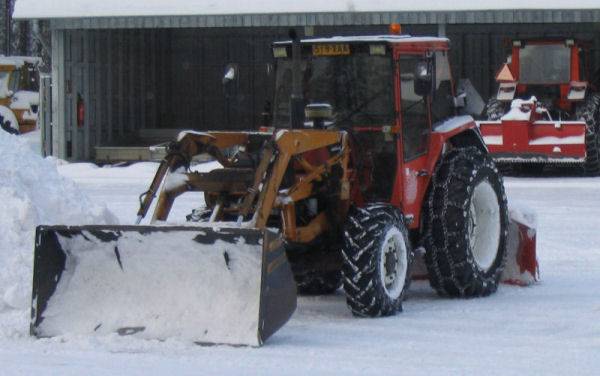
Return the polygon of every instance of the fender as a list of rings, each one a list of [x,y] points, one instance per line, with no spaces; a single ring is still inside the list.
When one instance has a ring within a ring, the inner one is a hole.
[[[470,116],[459,116],[448,119],[445,121],[434,125],[432,135],[432,149],[437,149],[440,145],[442,146],[448,142],[455,147],[477,146],[482,152],[488,154],[488,149],[473,118]]]

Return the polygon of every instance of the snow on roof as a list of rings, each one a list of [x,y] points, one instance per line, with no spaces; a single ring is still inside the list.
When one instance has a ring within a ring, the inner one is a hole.
[[[399,12],[407,11],[461,11],[526,9],[533,10],[600,9],[599,0],[580,0],[567,2],[563,0],[506,0],[502,1],[492,0],[440,0],[415,2],[391,0],[380,0],[376,2],[369,0],[305,0],[301,1],[279,0],[257,0],[241,2],[236,0],[124,0],[16,0],[13,17],[19,19],[76,18],[154,16],[183,16],[206,15],[309,13]]]
[[[305,39],[301,41],[304,43],[325,43],[332,42],[336,43],[345,42],[349,43],[354,42],[386,42],[397,43],[434,42],[449,42],[449,38],[439,37],[414,37],[406,34],[404,35],[382,35],[360,36],[336,36],[328,38],[321,38]]]
[[[18,56],[6,56],[0,55],[0,65],[13,65],[17,67],[20,67],[26,63],[37,65],[42,63],[42,59],[38,57]]]

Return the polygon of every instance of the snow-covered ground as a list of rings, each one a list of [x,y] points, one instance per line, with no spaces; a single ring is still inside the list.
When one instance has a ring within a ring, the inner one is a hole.
[[[38,340],[28,336],[27,315],[23,310],[0,309],[0,374],[84,374],[88,375],[129,374],[308,374],[476,374],[520,375],[527,374],[599,374],[600,363],[600,178],[555,177],[551,178],[506,178],[508,199],[536,210],[538,215],[538,251],[542,281],[535,286],[524,288],[503,285],[495,295],[482,299],[460,300],[438,298],[425,282],[417,282],[412,285],[402,313],[394,317],[377,319],[355,319],[347,309],[341,291],[334,296],[301,298],[293,318],[261,348],[203,347],[179,341],[147,341],[114,335],[100,338],[70,337]],[[74,180],[96,205],[106,204],[122,224],[134,223],[138,204],[138,195],[146,189],[156,168],[154,163],[140,163],[127,167],[99,167],[89,164],[57,164],[59,174]],[[174,216],[182,218],[200,197],[189,194],[175,209]],[[7,328],[6,323],[14,323],[14,327]]]

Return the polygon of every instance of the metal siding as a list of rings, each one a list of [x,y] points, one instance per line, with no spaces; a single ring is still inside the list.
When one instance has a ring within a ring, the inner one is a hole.
[[[234,28],[109,30],[52,32],[53,52],[53,119],[61,126],[53,128],[53,143],[55,155],[66,159],[66,136],[72,143],[73,159],[87,159],[92,156],[93,145],[131,144],[132,131],[142,128],[161,129],[193,128],[202,130],[215,129],[256,128],[260,123],[260,114],[266,101],[273,96],[272,77],[266,74],[267,64],[272,62],[270,47],[272,41],[287,38],[288,28]],[[506,57],[506,50],[503,46],[504,38],[521,37],[550,36],[567,33],[571,36],[594,41],[594,65],[597,70],[600,59],[600,24],[523,25],[519,24],[459,25],[446,24],[446,33],[452,41],[451,57],[453,64],[453,73],[456,78],[469,77],[485,99],[496,90],[494,74]],[[315,26],[315,36],[386,33],[387,25]],[[226,63],[237,63],[240,68],[240,88],[236,98],[224,99],[221,81]],[[90,130],[76,130],[76,90],[82,90],[87,104],[86,125]],[[438,29],[437,25],[406,24],[403,31],[415,35],[435,35]],[[72,86],[73,92],[66,92],[66,86]],[[86,52],[81,46],[88,46]]]
[[[263,15],[215,15],[169,16],[117,17],[95,18],[51,19],[51,24],[54,29],[90,29],[113,28],[126,29],[143,28],[182,28],[213,27],[236,27],[249,26],[262,27],[307,26],[314,25],[327,26],[387,24],[392,20],[405,24],[427,24],[438,23],[461,24],[516,23],[543,23],[600,22],[600,9],[584,10],[575,9],[569,10],[508,10],[456,11],[366,12],[316,13],[271,14]]]

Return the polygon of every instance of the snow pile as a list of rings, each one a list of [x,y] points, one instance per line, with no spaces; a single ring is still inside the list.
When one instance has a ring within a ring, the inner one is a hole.
[[[501,120],[506,121],[529,121],[531,117],[532,113],[531,109],[537,102],[537,98],[534,96],[527,100],[519,99],[514,99],[511,103],[511,107],[509,111],[505,115],[501,117]]]
[[[27,317],[30,301],[35,227],[40,224],[107,224],[116,222],[116,217],[107,209],[91,202],[73,182],[59,175],[55,166],[50,160],[45,160],[33,152],[26,141],[0,130],[0,201],[3,205],[0,215],[0,228],[2,232],[0,239],[0,337],[10,330],[25,331],[26,327],[14,328],[14,322],[7,323],[7,318],[18,316],[20,321]]]
[[[529,207],[519,202],[511,202],[509,205],[509,217],[513,220],[518,222],[536,231],[538,224],[537,213]]]

